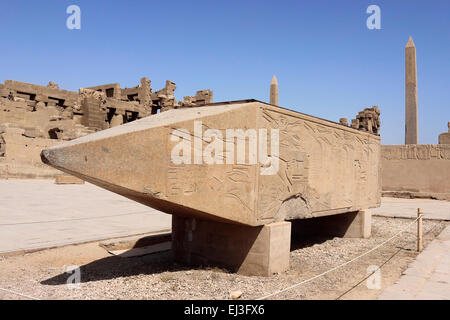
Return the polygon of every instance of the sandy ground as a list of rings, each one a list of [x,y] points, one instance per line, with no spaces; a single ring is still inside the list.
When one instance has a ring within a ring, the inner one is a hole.
[[[373,217],[372,239],[317,238],[305,240],[293,238],[291,252],[291,267],[287,272],[269,277],[250,277],[234,274],[218,268],[191,268],[174,263],[171,251],[132,258],[112,256],[99,246],[98,242],[69,246],[21,255],[0,258],[0,287],[42,299],[228,299],[231,291],[238,290],[243,292],[241,299],[254,299],[276,291],[326,271],[363,253],[389,238],[410,223],[409,219],[379,217]],[[273,298],[281,299],[375,299],[383,289],[394,283],[417,255],[415,239],[416,227],[414,223],[409,230],[388,244],[355,262],[299,287]],[[424,220],[424,245],[427,246],[444,228],[449,222]],[[367,268],[372,265],[381,266],[381,289],[368,289],[364,280],[367,276]],[[67,284],[70,274],[64,272],[71,264],[80,266],[81,283],[78,288],[71,288]],[[20,296],[0,291],[0,299],[27,299]]]

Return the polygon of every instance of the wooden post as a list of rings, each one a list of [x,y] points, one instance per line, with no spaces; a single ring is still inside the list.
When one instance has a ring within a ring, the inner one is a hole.
[[[417,211],[418,218],[417,223],[417,251],[420,252],[421,252],[423,248],[422,239],[422,212],[421,208],[418,208]]]

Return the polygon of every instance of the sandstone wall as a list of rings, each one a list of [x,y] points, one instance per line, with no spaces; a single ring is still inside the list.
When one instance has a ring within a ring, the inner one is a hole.
[[[52,178],[61,173],[60,171],[49,167],[42,163],[40,157],[40,153],[43,148],[55,145],[60,141],[55,139],[35,138],[30,138],[23,135],[26,130],[18,128],[3,128],[0,134],[0,179],[7,179],[14,178],[18,179],[39,178]]]
[[[450,200],[450,145],[386,145],[382,147],[382,189],[384,194],[389,195],[420,197],[443,199]]]

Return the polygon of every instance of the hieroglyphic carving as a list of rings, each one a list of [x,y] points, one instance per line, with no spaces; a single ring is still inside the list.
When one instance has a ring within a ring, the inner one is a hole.
[[[167,186],[168,200],[175,201],[179,199],[183,199],[183,204],[188,206],[193,203],[197,203],[196,209],[206,212],[210,212],[219,206],[221,210],[226,210],[229,216],[238,219],[250,220],[254,216],[255,198],[254,188],[255,182],[255,166],[248,164],[231,164],[211,165],[203,161],[197,164],[193,163],[187,164],[175,164],[169,159],[170,164],[167,171]],[[190,138],[191,155],[194,155],[196,148],[204,151],[211,141],[207,141],[201,137],[201,146],[196,146],[194,140],[197,135],[191,135]],[[202,125],[201,131],[204,132],[212,126],[205,121]],[[169,141],[168,150],[173,149],[173,143]],[[220,202],[214,201],[207,201],[211,198],[218,198]],[[170,127],[171,131],[176,130],[176,127]],[[225,130],[223,130],[223,136],[225,136]],[[205,171],[209,173],[206,176]]]
[[[277,211],[283,203],[293,197],[300,196],[306,204],[299,209],[307,212],[297,212],[296,218],[304,218],[326,210],[338,208],[358,208],[369,202],[379,202],[380,189],[379,182],[379,138],[370,139],[350,129],[327,125],[274,111],[267,108],[261,113],[262,126],[268,128],[277,128],[280,132],[280,169],[278,175],[273,177],[260,177],[259,184],[259,218],[264,219],[283,219],[277,216]]]
[[[372,183],[372,186],[366,189],[366,192],[369,203],[374,203],[372,202],[380,203],[379,193],[381,186],[381,166],[379,165],[381,157],[381,146],[379,140],[369,137],[368,147],[369,149],[368,177],[375,177],[375,179],[370,179],[370,183]],[[378,188],[374,187],[377,186]]]
[[[179,165],[170,165],[167,172],[168,186],[168,192],[170,196],[176,196],[183,195],[187,196],[197,191],[197,186],[196,179],[194,179],[194,173],[188,168],[183,164]]]
[[[249,195],[247,191],[251,184],[250,171],[248,166],[240,165],[233,165],[230,171],[227,171],[225,175],[226,177],[227,183],[225,183],[226,189],[222,192],[224,192],[224,197],[230,201],[235,201],[239,205],[244,207],[250,211],[252,211],[250,203]]]
[[[438,160],[450,160],[450,145],[430,145],[423,145],[398,145],[382,146],[382,153],[381,157],[386,160],[429,160],[433,159]]]

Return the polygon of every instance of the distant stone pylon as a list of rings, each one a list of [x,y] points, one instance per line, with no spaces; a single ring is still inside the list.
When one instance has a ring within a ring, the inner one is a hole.
[[[412,37],[410,37],[405,48],[405,144],[418,144],[418,106],[417,83],[417,74],[416,49]]]
[[[270,88],[270,104],[278,106],[278,83],[276,78],[275,75],[274,75],[271,81]]]

